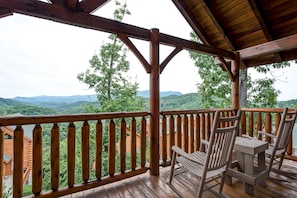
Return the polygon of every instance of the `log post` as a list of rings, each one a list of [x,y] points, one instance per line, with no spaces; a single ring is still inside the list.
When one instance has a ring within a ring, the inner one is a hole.
[[[159,54],[159,30],[157,29],[152,29],[151,31],[150,44],[150,61],[151,65],[150,82],[150,110],[151,114],[150,125],[150,174],[153,175],[158,176],[159,174],[159,124],[160,102],[160,84],[159,79],[160,75]]]
[[[234,77],[234,80],[232,82],[232,108],[237,110],[238,109],[240,108],[240,101],[239,84],[239,69],[240,65],[239,60],[239,52],[235,53],[235,58],[232,62],[232,66],[231,70]]]

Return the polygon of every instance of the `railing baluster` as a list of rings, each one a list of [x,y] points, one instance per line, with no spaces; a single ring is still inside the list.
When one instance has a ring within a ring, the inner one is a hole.
[[[188,140],[189,135],[188,130],[188,119],[187,114],[184,114],[183,119],[183,127],[182,125],[183,131],[183,141],[184,151],[187,152],[188,152],[189,148],[188,150],[189,147]]]
[[[196,123],[196,128],[195,135],[196,137],[195,141],[196,139],[195,144],[195,149],[196,151],[199,150],[200,145],[201,141],[201,132],[200,119],[200,115],[198,112],[196,115],[196,121],[195,119]]]
[[[83,124],[82,129],[81,139],[82,159],[82,178],[85,184],[86,183],[87,183],[89,179],[90,173],[90,127],[88,122],[86,120]]]
[[[167,143],[167,119],[165,115],[163,115],[162,118],[162,143],[159,145],[162,145],[162,148],[160,148],[162,159],[164,164],[166,162],[167,158],[167,150],[169,150]]]
[[[210,113],[205,113],[207,114],[206,119],[206,127],[207,135],[207,139],[208,141],[210,136],[211,130],[211,117]]]
[[[98,120],[96,124],[96,149],[95,154],[96,152],[95,159],[95,174],[97,179],[100,180],[102,175],[102,146],[103,148],[102,139],[102,121],[100,120]]]
[[[194,117],[192,113],[190,116],[190,153],[194,152]]]
[[[33,194],[37,196],[41,193],[42,187],[42,181],[43,177],[42,172],[42,129],[40,125],[38,124],[34,127],[33,132],[33,158],[32,177],[32,190]]]
[[[181,117],[179,114],[177,117],[177,128],[176,126],[177,134],[177,145],[178,147],[182,147],[182,138],[181,123]]]
[[[246,134],[246,114],[247,113],[243,112],[242,111],[241,121],[240,125],[241,123],[241,129],[240,127],[239,133],[244,134]]]
[[[258,131],[262,131],[263,124],[262,123],[262,113],[260,112],[258,112],[257,117],[256,133],[257,134],[253,134],[253,136],[256,135],[258,136]],[[261,136],[260,134],[259,139],[262,139],[262,135]]]
[[[14,138],[13,145],[14,155],[13,160],[14,158],[13,173],[13,196],[14,198],[18,198],[22,196],[23,190],[23,149],[24,131],[22,127],[23,126],[18,125],[14,131]]]
[[[51,131],[51,151],[50,155],[51,167],[51,187],[52,191],[56,191],[57,190],[59,186],[60,172],[60,149],[59,151],[60,145],[60,129],[57,123],[55,123],[52,128]]]
[[[109,147],[108,148],[108,172],[110,176],[113,176],[115,173],[115,160],[116,162],[115,155],[115,136],[116,138],[115,131],[115,124],[113,119],[111,119],[109,123],[109,127],[108,132],[109,132],[108,143]]]
[[[277,135],[277,134],[279,127],[281,119],[281,113],[276,113],[275,116],[275,133],[276,131],[275,135]]]
[[[68,147],[67,145],[68,163],[68,185],[69,187],[73,187],[75,180],[75,156],[76,158],[75,151],[75,138],[76,130],[75,126],[73,122],[70,122],[69,126],[68,124],[67,141],[68,139],[67,143]]]
[[[254,121],[253,112],[249,112],[249,123],[248,128],[249,126],[248,131],[249,136],[253,137],[255,135],[253,134],[254,128]]]
[[[131,169],[134,170],[136,169],[136,120],[134,116],[131,121],[131,159],[130,157],[131,163]]]
[[[201,139],[205,140],[206,136],[205,135],[205,115],[206,114],[202,113],[201,118],[201,132],[202,136]]]
[[[267,111],[265,118],[266,121],[265,126],[265,132],[271,134],[272,130],[272,125],[271,120],[272,122],[271,114],[268,112]],[[266,141],[270,143],[271,142],[271,138],[267,136],[266,137]]]
[[[176,136],[174,124],[174,117],[172,114],[169,119],[169,125],[170,141],[170,157],[172,157],[172,149],[171,149],[174,144],[175,146],[175,136]]]
[[[146,121],[145,117],[142,117],[141,122],[141,132],[140,137],[141,141],[140,145],[141,149],[141,166],[142,168],[145,167],[146,161]]]
[[[120,141],[120,165],[121,173],[124,173],[126,170],[126,135],[127,137],[126,130],[126,123],[125,119],[122,119],[121,121],[121,125],[120,130],[121,128]]]

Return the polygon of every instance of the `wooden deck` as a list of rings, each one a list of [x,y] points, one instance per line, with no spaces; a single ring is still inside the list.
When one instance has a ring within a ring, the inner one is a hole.
[[[172,184],[175,189],[174,189],[167,185],[169,176],[170,166],[165,168],[161,168],[159,177],[149,175],[148,173],[135,177],[123,180],[118,182],[81,192],[66,196],[63,197],[65,198],[120,198],[133,197],[138,198],[142,197],[153,198],[181,197],[194,198],[197,181],[196,177],[190,174],[185,175],[174,180]],[[280,172],[271,172],[270,177],[266,180],[267,186],[264,187],[257,185],[255,189],[255,193],[254,197],[271,197],[279,198],[284,197],[289,198],[297,197],[297,164],[289,161],[285,161]],[[224,184],[223,195],[226,197],[241,197],[246,198],[253,197],[245,193],[245,187],[243,183],[233,178],[233,184],[231,185]],[[205,191],[202,197],[209,198],[213,198],[217,197],[213,192]],[[175,190],[179,191],[180,195],[175,192]]]

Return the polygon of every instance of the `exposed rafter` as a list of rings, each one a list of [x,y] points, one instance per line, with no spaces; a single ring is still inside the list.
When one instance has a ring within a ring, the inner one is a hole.
[[[259,6],[256,4],[259,3],[254,0],[248,0],[249,5],[251,6],[252,10],[255,15],[258,22],[267,40],[268,41],[272,41],[273,39],[271,32],[266,24],[265,20],[262,15],[260,9],[259,11]],[[276,61],[281,62],[282,60],[279,54],[277,53],[274,54]]]
[[[191,26],[197,35],[203,43],[210,46],[214,46],[214,43],[209,39],[207,34],[203,29],[200,24],[199,21],[197,21],[195,17],[187,8],[184,1],[177,0],[173,0],[173,1],[177,7],[183,14],[186,18],[188,22]],[[233,80],[234,78],[234,76],[232,74],[230,64],[226,63],[226,62],[222,56],[218,56],[218,60],[219,59],[221,63],[220,65],[224,71],[225,70],[228,74],[230,79]],[[205,9],[211,17],[211,18],[221,33],[224,33],[223,29],[220,26],[217,22],[216,18],[215,18],[210,9],[209,10],[204,0],[200,0],[201,4],[203,4]],[[227,41],[228,41],[231,42],[230,41],[226,36]],[[230,42],[230,44],[233,48],[233,46]]]

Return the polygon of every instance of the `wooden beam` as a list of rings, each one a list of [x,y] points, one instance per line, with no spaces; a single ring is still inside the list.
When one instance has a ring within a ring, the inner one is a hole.
[[[184,49],[201,53],[216,56],[221,56],[227,58],[229,57],[233,60],[235,56],[233,52],[217,48],[201,44],[191,41],[164,34],[160,33],[160,43],[166,45],[174,47],[181,47]]]
[[[67,0],[67,5],[68,9],[73,11],[77,10],[78,0]]]
[[[92,29],[115,34],[121,33],[133,38],[149,41],[150,39],[150,30],[131,25],[108,19],[88,14],[81,12],[74,12],[67,9],[61,6],[49,4],[48,3],[32,0],[2,0],[0,3],[0,7],[5,7],[13,10],[18,13],[32,16],[72,25],[85,28]],[[234,52],[229,51],[216,48],[209,46],[204,45],[191,41],[160,33],[160,43],[166,45],[177,47],[182,47],[185,49],[198,52],[215,56],[222,56],[230,59],[234,59]]]
[[[182,48],[175,48],[164,60],[161,64],[160,67],[160,74],[161,74],[163,70],[164,70],[166,66],[172,58],[182,50]]]
[[[86,13],[92,13],[96,11],[96,10],[104,5],[111,0],[82,0],[79,4],[79,6],[80,10]]]
[[[136,47],[130,40],[126,35],[122,34],[117,34],[118,38],[124,43],[125,43],[127,47],[131,50],[141,63],[148,74],[149,73],[151,72],[151,67],[150,65],[141,53]]]
[[[8,9],[3,7],[0,7],[0,18],[8,16],[13,15],[13,10],[12,9]]]
[[[238,51],[240,54],[240,58],[243,60],[250,59],[268,54],[271,54],[284,51],[287,50],[297,49],[297,34],[290,36],[276,40],[262,44],[255,46],[243,49]]]

